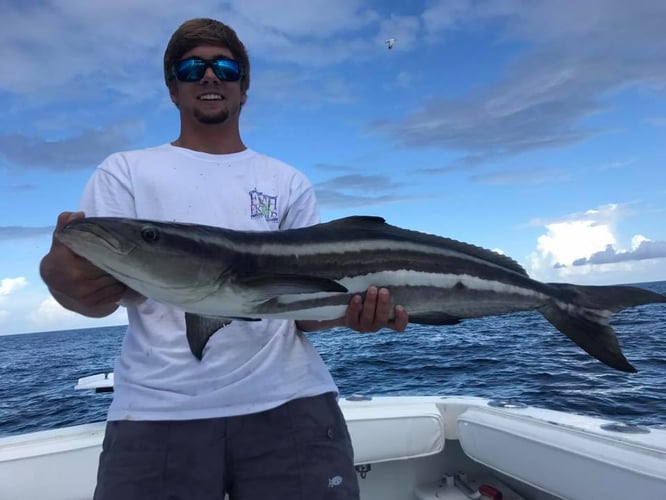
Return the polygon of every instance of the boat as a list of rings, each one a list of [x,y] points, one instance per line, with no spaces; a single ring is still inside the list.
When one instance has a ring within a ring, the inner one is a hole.
[[[339,399],[353,442],[362,500],[453,500],[460,499],[525,500],[666,499],[666,428],[643,426],[525,405],[515,401],[495,400],[469,396],[384,396],[353,395]],[[97,422],[0,438],[0,500],[83,500],[92,498],[105,423]],[[100,374],[78,380],[76,389],[102,392],[113,390],[113,374]]]

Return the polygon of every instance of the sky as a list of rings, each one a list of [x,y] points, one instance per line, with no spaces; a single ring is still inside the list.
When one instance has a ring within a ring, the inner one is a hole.
[[[178,116],[162,79],[162,55],[170,35],[183,21],[195,17],[214,17],[234,27],[251,57],[251,84],[241,116],[242,139],[252,149],[279,158],[304,172],[315,186],[323,220],[358,214],[377,215],[398,226],[439,234],[500,251],[521,263],[534,279],[585,284],[633,283],[666,280],[666,3],[662,0],[435,0],[429,1],[287,0],[180,1],[4,0],[0,20],[0,214],[0,335],[127,323],[122,310],[105,319],[89,319],[64,310],[51,298],[37,271],[40,259],[48,250],[58,212],[77,209],[82,189],[94,169],[109,153],[167,143],[178,137]],[[397,39],[391,50],[384,41]]]

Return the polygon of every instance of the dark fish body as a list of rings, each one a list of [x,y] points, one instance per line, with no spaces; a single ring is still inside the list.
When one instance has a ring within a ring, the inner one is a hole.
[[[116,218],[89,218],[72,221],[58,233],[58,238],[71,249],[146,297],[175,306],[186,312],[188,337],[193,353],[201,358],[207,339],[227,321],[278,318],[301,320],[325,320],[342,317],[353,294],[365,292],[369,285],[389,288],[393,303],[405,306],[412,323],[435,325],[455,324],[464,319],[536,309],[557,328],[593,356],[618,370],[635,371],[623,355],[609,321],[611,314],[626,308],[649,303],[666,303],[666,296],[640,288],[627,286],[584,286],[541,282],[531,279],[522,267],[510,258],[476,246],[442,237],[413,231],[386,224],[382,218],[355,216],[305,228],[280,231],[239,231],[199,225]]]

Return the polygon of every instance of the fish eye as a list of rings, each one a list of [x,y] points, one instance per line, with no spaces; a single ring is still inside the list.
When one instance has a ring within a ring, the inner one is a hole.
[[[146,226],[141,229],[141,236],[145,242],[149,243],[153,243],[159,240],[159,233],[158,229],[152,226]]]

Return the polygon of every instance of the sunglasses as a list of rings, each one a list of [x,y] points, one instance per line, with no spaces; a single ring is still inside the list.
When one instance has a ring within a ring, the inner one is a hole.
[[[202,79],[208,67],[211,67],[217,78],[222,81],[237,81],[241,78],[240,66],[238,62],[232,59],[220,57],[214,59],[208,60],[197,57],[186,58],[175,63],[172,70],[173,76],[183,82],[196,82]]]

